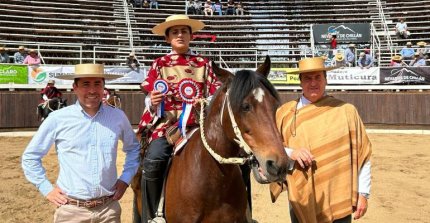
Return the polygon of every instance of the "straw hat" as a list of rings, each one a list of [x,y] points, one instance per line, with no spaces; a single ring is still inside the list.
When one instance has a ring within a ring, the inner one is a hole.
[[[130,53],[129,55],[130,57],[134,57],[136,55],[134,53]]]
[[[0,47],[0,51],[5,51],[5,48],[4,47]]]
[[[403,58],[399,55],[396,55],[392,57],[392,60],[395,61],[401,61],[402,59]]]
[[[25,47],[23,46],[19,46],[18,50],[25,50]]]
[[[426,42],[422,41],[416,43],[418,44],[416,45],[421,46],[425,46],[428,44]]]
[[[115,74],[106,74],[104,71],[104,65],[102,64],[79,64],[75,66],[75,73],[73,74],[66,74],[57,76],[55,77],[59,79],[72,80],[76,78],[91,78],[89,77],[103,78],[107,80],[114,79],[121,77],[123,77],[123,75]]]
[[[336,61],[340,62],[344,60],[344,55],[341,53],[337,53],[335,56]]]
[[[36,53],[38,52],[34,49],[30,49],[29,52],[30,53]]]
[[[348,47],[351,48],[355,48],[357,46],[354,44],[349,44]]]
[[[324,63],[324,59],[321,57],[316,57],[312,58],[306,58],[299,61],[298,66],[299,64],[299,68],[297,71],[293,71],[290,73],[294,74],[298,74],[318,71],[327,71],[332,70],[337,68],[335,67],[325,67]]]
[[[159,24],[154,27],[153,26],[152,33],[153,33],[160,36],[165,36],[165,31],[169,28],[174,26],[183,25],[191,27],[192,33],[193,33],[200,30],[204,28],[205,24],[199,20],[191,19],[186,15],[172,15],[168,17],[167,17],[165,21],[165,22]]]
[[[48,81],[48,84],[55,84],[55,80],[51,79]]]
[[[413,44],[411,42],[407,42],[406,44],[407,46],[411,46]]]
[[[363,53],[362,51],[359,55],[359,57],[364,57],[365,55],[364,51]]]

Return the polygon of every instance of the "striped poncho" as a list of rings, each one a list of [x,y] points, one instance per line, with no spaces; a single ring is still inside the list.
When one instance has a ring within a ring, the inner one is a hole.
[[[353,212],[353,206],[356,206],[358,198],[358,177],[361,167],[370,159],[371,151],[371,145],[362,122],[354,106],[329,96],[327,96],[316,102],[296,110],[298,101],[291,101],[279,108],[276,115],[277,125],[282,135],[285,146],[293,149],[308,148],[315,158],[314,164],[310,167],[303,169],[297,163],[287,176],[289,200],[298,219],[301,223],[331,222],[349,215]],[[272,198],[274,202],[282,190],[279,183],[271,185]]]

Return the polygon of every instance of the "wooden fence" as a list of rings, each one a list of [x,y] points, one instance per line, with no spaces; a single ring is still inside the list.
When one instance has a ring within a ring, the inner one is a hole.
[[[430,125],[430,92],[329,92],[329,94],[352,104],[356,106],[365,124],[384,124],[407,125]],[[37,118],[36,109],[39,102],[40,96],[39,92],[33,90],[29,91],[0,91],[0,129],[21,128],[34,128],[39,126],[40,124]],[[121,96],[122,107],[132,124],[137,126],[144,107],[144,101],[145,95],[137,91],[121,91],[117,93]],[[281,91],[280,94],[282,103],[292,100],[297,99],[300,93]],[[68,101],[69,105],[75,102],[76,98],[73,92],[66,92],[62,94]]]

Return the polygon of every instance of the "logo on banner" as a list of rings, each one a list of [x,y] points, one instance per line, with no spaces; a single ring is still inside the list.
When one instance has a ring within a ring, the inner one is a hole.
[[[40,83],[38,82],[43,82],[47,77],[48,76],[46,72],[46,70],[45,72],[42,68],[36,67],[38,68],[32,68],[34,69],[29,68],[31,69],[30,75],[33,80],[34,81]]]
[[[387,84],[406,83],[404,82],[413,83],[425,83],[425,77],[424,77],[409,69],[405,68],[400,68],[402,69],[392,69],[391,71],[391,75],[387,77],[384,78],[384,79],[387,83]]]

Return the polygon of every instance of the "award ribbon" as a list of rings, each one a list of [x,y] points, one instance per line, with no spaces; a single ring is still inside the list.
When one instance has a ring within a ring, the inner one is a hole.
[[[194,100],[194,99],[199,98],[201,97],[200,89],[198,85],[193,79],[189,78],[186,78],[181,80],[178,84],[178,89],[180,96],[183,101],[182,108],[182,112],[179,119],[179,122],[178,126],[183,136],[186,137],[186,125],[191,113],[192,108]]]
[[[162,79],[157,79],[154,83],[153,89],[158,91],[162,93],[164,95],[168,92],[169,88],[169,87],[166,81]],[[165,106],[164,97],[157,109],[157,115],[158,117],[162,117],[164,114],[164,108]]]

